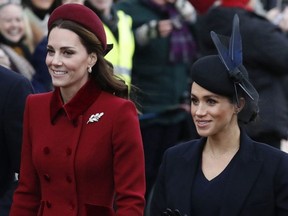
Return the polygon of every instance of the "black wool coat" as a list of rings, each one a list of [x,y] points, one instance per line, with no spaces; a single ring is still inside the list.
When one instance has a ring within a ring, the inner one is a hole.
[[[220,213],[212,216],[288,216],[288,154],[265,144],[256,142],[250,139],[243,131],[240,138],[240,147],[237,162],[233,166],[226,180],[227,183],[223,191],[221,203]],[[194,181],[199,165],[199,161],[201,160],[202,152],[206,139],[201,139],[192,141],[170,148],[164,155],[158,178],[155,186],[154,195],[152,199],[150,216],[159,216],[167,208],[180,210],[182,215],[191,216],[191,203],[193,203],[191,196]],[[209,202],[206,207],[209,208]]]

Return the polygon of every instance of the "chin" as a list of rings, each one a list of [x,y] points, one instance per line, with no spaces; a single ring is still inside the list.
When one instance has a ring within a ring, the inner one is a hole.
[[[207,137],[211,135],[211,132],[208,130],[197,129],[199,128],[196,129],[199,136],[203,137]]]
[[[52,80],[52,85],[55,87],[62,87],[64,85],[58,82],[53,82]]]
[[[18,38],[8,38],[6,39],[14,43],[18,43],[21,39],[21,37],[16,37]]]

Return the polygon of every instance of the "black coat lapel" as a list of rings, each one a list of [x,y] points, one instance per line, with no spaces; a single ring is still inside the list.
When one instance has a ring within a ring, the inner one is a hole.
[[[256,153],[254,147],[253,141],[244,133],[242,133],[241,138],[241,145],[239,155],[240,158],[231,171],[228,179],[226,188],[224,192],[223,206],[221,210],[221,216],[239,216],[241,212],[240,212],[246,199],[258,176],[263,163],[263,161],[256,158]]]
[[[173,177],[178,184],[176,186],[178,191],[174,191],[175,197],[173,197],[173,204],[174,202],[181,212],[182,215],[186,215],[184,214],[190,215],[191,209],[191,202],[192,204],[191,196],[192,188],[196,173],[198,169],[199,163],[202,153],[201,153],[203,149],[203,145],[206,139],[200,139],[200,140],[196,142],[192,142],[189,144],[191,148],[187,149],[187,150],[179,160],[177,163],[177,167],[179,175]]]

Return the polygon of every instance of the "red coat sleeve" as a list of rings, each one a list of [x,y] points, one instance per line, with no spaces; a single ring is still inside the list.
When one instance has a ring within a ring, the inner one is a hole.
[[[143,147],[138,119],[134,105],[131,103],[125,103],[119,110],[118,117],[113,129],[113,137],[114,143],[113,147],[114,157],[114,172],[116,195],[117,216],[143,215],[143,213],[145,202],[144,198],[145,190],[145,180],[144,157]]]

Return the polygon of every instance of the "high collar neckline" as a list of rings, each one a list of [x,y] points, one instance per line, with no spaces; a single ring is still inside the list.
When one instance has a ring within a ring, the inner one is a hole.
[[[64,112],[67,116],[70,121],[76,122],[77,118],[87,110],[95,101],[99,96],[101,92],[101,90],[98,85],[91,79],[87,81],[87,82],[76,94],[70,101],[65,104],[63,102],[61,95],[60,88],[58,87],[57,86],[52,94],[52,97],[50,105],[51,123],[54,124],[56,120],[58,115],[62,112]]]

